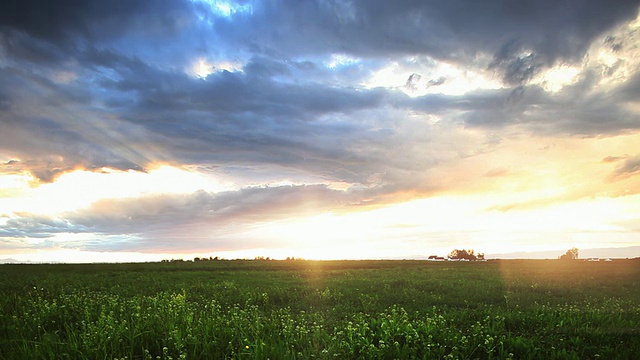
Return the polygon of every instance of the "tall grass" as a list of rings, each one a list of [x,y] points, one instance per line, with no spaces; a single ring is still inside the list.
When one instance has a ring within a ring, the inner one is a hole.
[[[545,261],[510,261],[467,263],[433,263],[417,261],[345,261],[325,262],[223,261],[175,264],[69,265],[0,265],[0,359],[59,359],[70,358],[165,359],[230,358],[281,359],[506,358],[528,359],[549,358],[605,358],[636,359],[640,346],[640,262],[631,260],[600,263]]]

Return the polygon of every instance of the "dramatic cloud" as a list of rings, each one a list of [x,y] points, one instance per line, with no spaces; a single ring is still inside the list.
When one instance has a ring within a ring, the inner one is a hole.
[[[491,193],[494,200],[476,208],[489,211],[538,208],[596,197],[628,197],[639,192],[637,159],[640,124],[640,35],[639,1],[383,1],[234,1],[212,0],[156,1],[4,1],[0,7],[0,186],[0,239],[6,248],[62,247],[106,251],[177,251],[259,246],[254,224],[273,224],[330,213],[349,214],[429,197]],[[217,186],[198,185],[137,187],[135,192],[114,191],[109,184],[88,176],[71,185],[65,175],[88,172],[108,178],[112,174],[152,174],[163,166],[196,174]],[[92,188],[92,193],[79,196],[64,193],[73,188]],[[417,232],[411,241],[426,235]]]

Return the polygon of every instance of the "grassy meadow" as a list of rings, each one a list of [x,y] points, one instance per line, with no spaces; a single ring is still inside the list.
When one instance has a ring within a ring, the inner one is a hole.
[[[55,265],[0,265],[0,359],[312,359],[486,359],[491,358],[512,359],[637,359],[640,348],[640,260],[602,262],[527,260],[474,262],[380,261],[246,261],[234,260],[174,263]]]

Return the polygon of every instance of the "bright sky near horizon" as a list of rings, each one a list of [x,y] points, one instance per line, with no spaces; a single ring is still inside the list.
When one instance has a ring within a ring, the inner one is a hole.
[[[28,261],[146,261],[195,256],[238,258],[295,256],[312,259],[412,258],[446,254],[454,248],[473,248],[488,254],[569,249],[640,247],[640,22],[638,1],[473,1],[469,0],[435,1],[222,1],[210,0],[154,1],[10,1],[0,4],[0,257]]]

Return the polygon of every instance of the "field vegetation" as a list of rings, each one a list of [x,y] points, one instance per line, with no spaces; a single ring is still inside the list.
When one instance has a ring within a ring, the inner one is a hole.
[[[0,359],[226,359],[440,359],[444,358],[557,359],[637,359],[640,348],[640,260],[602,262],[527,260],[472,262],[379,261],[246,261],[235,260],[173,263],[56,265],[0,265]]]

